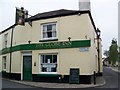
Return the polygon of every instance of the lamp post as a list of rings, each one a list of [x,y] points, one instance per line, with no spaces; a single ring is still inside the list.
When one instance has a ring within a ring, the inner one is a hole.
[[[97,44],[98,50],[97,48],[98,56],[98,74],[100,74],[100,45],[99,47],[100,42],[99,44],[101,32],[98,27],[96,31],[97,33]]]

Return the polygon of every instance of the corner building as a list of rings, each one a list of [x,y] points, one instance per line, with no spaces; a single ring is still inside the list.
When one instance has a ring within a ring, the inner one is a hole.
[[[100,46],[100,51],[99,55],[100,61],[98,61],[98,55],[97,48],[98,50],[96,28],[90,12],[91,11],[82,11],[66,10],[62,9],[60,10],[52,11],[38,14],[29,18],[25,21],[25,26],[15,25],[15,24],[5,30],[4,29],[1,33],[0,31],[0,36],[2,39],[2,47],[0,53],[0,58],[2,62],[2,69],[3,77],[19,80],[41,81],[50,82],[67,82],[68,84],[70,77],[70,69],[78,69],[79,71],[79,83],[91,83],[93,82],[93,78],[94,72],[98,73],[98,62],[100,65],[100,72],[102,75],[102,63],[101,48]],[[33,21],[32,22],[32,28],[29,24],[29,20]],[[100,45],[101,46],[101,43],[99,43]],[[98,41],[101,42],[101,40]]]

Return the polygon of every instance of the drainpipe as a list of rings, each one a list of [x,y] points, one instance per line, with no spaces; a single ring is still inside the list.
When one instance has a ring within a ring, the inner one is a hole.
[[[13,34],[14,30],[15,25],[14,27],[13,25],[11,34],[11,38],[10,51],[10,64],[9,69],[10,77],[8,78],[11,78],[11,70],[12,58],[12,51],[11,51],[13,44],[13,35],[14,33]]]

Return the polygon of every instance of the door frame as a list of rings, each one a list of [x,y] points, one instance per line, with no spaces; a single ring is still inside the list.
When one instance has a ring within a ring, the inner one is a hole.
[[[32,52],[31,51],[29,52],[22,52],[21,55],[22,53],[21,57],[22,55],[21,64],[21,80],[23,80],[23,57],[26,56],[32,56]]]

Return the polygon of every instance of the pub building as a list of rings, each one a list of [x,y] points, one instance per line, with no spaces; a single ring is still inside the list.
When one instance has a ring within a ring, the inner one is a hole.
[[[69,10],[61,9],[59,10],[51,11],[37,14],[28,18],[23,26],[21,25],[17,25],[15,24],[6,29],[1,32],[0,33],[1,45],[0,56],[0,60],[2,63],[2,73],[3,77],[9,78],[17,80],[48,82],[81,83],[93,83],[94,79],[94,76],[102,75],[103,72],[102,67],[101,41],[98,32],[99,31],[96,27],[92,17],[91,12],[90,10]],[[31,26],[29,22],[29,21],[31,21]]]

